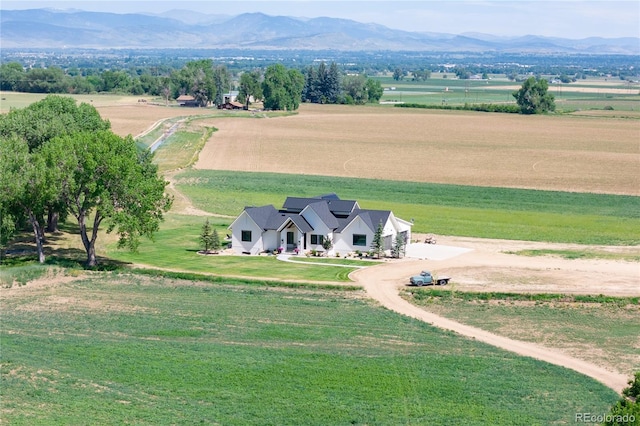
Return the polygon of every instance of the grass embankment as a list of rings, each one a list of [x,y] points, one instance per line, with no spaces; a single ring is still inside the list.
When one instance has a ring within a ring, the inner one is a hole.
[[[488,292],[484,293],[462,292],[449,289],[404,289],[403,296],[409,301],[430,311],[466,324],[519,340],[534,342],[549,347],[558,348],[579,359],[583,359],[630,375],[640,369],[640,351],[637,331],[640,327],[640,297],[623,297],[551,294],[519,294]]]
[[[522,256],[549,256],[560,257],[566,259],[596,259],[621,260],[631,262],[640,262],[640,255],[631,253],[627,253],[611,252],[599,250],[567,250],[545,249],[526,249],[528,250],[508,251],[504,253],[514,254]]]
[[[640,245],[640,197],[629,196],[451,185],[321,176],[194,170],[188,170],[176,177],[178,189],[189,197],[197,207],[206,211],[236,216],[248,205],[272,204],[279,208],[287,196],[314,196],[335,191],[342,199],[356,199],[362,208],[391,210],[400,218],[415,221],[413,232],[488,238],[604,245]]]
[[[225,285],[109,273],[103,273],[72,283],[0,290],[3,306],[2,355],[3,420],[12,425],[101,423],[106,424],[304,424],[312,425],[341,424],[545,424],[573,422],[574,412],[605,412],[618,397],[613,391],[584,376],[562,368],[515,355],[431,327],[385,310],[352,292]]]

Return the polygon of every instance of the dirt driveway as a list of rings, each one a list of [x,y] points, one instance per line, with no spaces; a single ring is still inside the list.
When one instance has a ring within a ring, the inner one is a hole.
[[[429,312],[406,301],[399,294],[400,288],[406,285],[408,277],[424,268],[436,273],[453,277],[451,284],[458,290],[479,291],[538,292],[600,294],[623,296],[640,296],[640,264],[631,262],[604,260],[569,260],[552,257],[530,257],[504,253],[504,251],[514,251],[526,249],[562,249],[577,248],[584,250],[585,246],[581,246],[438,236],[438,245],[468,249],[452,257],[443,256],[442,260],[412,259],[390,262],[353,272],[351,277],[365,288],[369,295],[388,309],[428,323],[524,356],[528,356],[578,371],[595,379],[618,392],[626,386],[628,378],[623,375],[569,356],[558,350],[551,349],[535,344],[511,339],[453,321]],[[636,252],[639,248],[589,247],[595,250]]]
[[[537,293],[600,294],[615,296],[640,296],[640,263],[617,260],[595,259],[568,259],[552,256],[525,256],[508,253],[523,250],[538,250],[543,249],[588,251],[640,255],[640,247],[590,246],[519,241],[437,236],[437,245],[427,247],[437,249],[439,245],[444,247],[445,256],[439,256],[437,251],[430,258],[427,250],[426,259],[406,266],[405,270],[399,273],[397,284],[405,283],[408,276],[422,269],[429,269],[434,273],[453,277],[452,283],[461,291],[533,292]]]

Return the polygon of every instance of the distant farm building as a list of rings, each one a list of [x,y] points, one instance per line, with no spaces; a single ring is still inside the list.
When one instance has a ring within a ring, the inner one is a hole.
[[[187,95],[180,95],[176,100],[179,105],[183,107],[197,107],[200,105],[199,104],[193,96]]]

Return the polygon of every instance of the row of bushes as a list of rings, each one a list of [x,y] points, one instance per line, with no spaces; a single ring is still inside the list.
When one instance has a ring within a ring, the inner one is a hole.
[[[486,112],[511,113],[520,113],[521,109],[518,105],[508,104],[470,104],[466,103],[463,105],[443,105],[429,104],[407,103],[396,104],[395,107],[432,109],[455,110],[475,111]]]

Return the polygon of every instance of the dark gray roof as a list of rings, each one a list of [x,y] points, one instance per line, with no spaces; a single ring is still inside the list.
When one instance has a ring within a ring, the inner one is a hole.
[[[336,197],[334,198],[317,198],[287,197],[283,205],[283,211],[299,213],[307,206],[312,203],[325,202],[333,215],[349,215],[354,209],[358,207],[357,201],[353,200],[341,200]]]
[[[390,217],[391,211],[385,210],[366,210],[360,209],[356,201],[350,200],[339,200],[335,194],[328,195],[311,198],[287,197],[282,210],[278,211],[271,205],[259,207],[245,207],[245,210],[258,226],[265,230],[276,230],[281,228],[289,218],[303,233],[314,231],[312,227],[299,213],[307,207],[314,211],[329,229],[341,232],[359,216],[374,233],[380,223],[384,226]]]
[[[340,199],[336,193],[328,193],[330,194],[326,194],[314,197],[313,198],[328,200],[340,200]]]
[[[376,210],[359,210],[355,210],[355,211],[345,219],[341,220],[340,227],[335,232],[341,232],[354,220],[359,216],[374,233],[376,231],[379,224],[385,225],[392,211]]]
[[[264,230],[272,228],[267,227],[274,216],[279,213],[272,204],[260,207],[245,207],[245,210],[258,226]]]
[[[303,232],[309,232],[313,230],[310,224],[301,216],[295,213],[286,213],[280,212],[271,205],[259,207],[244,207],[247,213],[256,223],[262,230],[277,230],[290,218],[297,227]]]
[[[305,220],[305,218],[299,215],[291,215],[290,218],[293,222],[298,228],[301,232],[306,233],[313,231],[313,229],[309,223]]]
[[[327,203],[323,201],[310,204],[307,206],[314,211],[329,229],[334,229],[339,227],[339,223],[337,219],[331,212]]]

